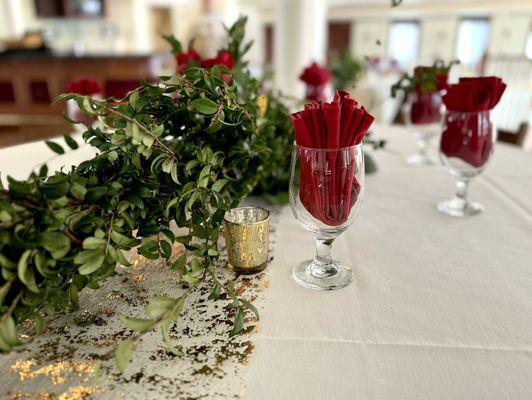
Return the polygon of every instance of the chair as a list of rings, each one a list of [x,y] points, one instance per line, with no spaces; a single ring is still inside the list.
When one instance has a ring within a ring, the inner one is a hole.
[[[524,122],[519,125],[518,131],[513,131],[498,129],[498,141],[522,147],[528,132],[528,123]]]

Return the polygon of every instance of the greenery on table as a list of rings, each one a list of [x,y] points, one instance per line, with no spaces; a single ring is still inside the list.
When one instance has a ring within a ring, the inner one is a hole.
[[[363,64],[348,51],[350,50],[343,48],[332,63],[330,69],[333,75],[333,84],[336,90],[344,89],[346,90],[354,86],[359,79],[363,71]]]
[[[401,77],[391,88],[391,97],[395,98],[399,92],[403,92],[405,96],[418,88],[424,93],[434,92],[438,90],[439,77],[444,76],[446,77],[453,65],[459,64],[459,61],[455,60],[447,63],[441,60],[437,60],[430,66],[419,69],[413,74],[404,73]]]
[[[126,367],[136,340],[147,331],[159,328],[168,350],[176,354],[181,353],[169,339],[169,328],[178,318],[186,302],[187,295],[200,281],[209,280],[213,283],[209,299],[216,299],[223,291],[231,298],[236,311],[232,336],[243,329],[245,308],[257,314],[255,307],[235,294],[231,284],[218,281],[214,272],[219,260],[218,240],[224,213],[253,191],[275,195],[286,188],[292,133],[288,111],[273,94],[261,94],[261,83],[250,76],[242,57],[250,46],[243,43],[245,19],[240,19],[229,30],[228,49],[236,62],[233,70],[218,66],[208,69],[193,67],[186,69],[182,76],[161,77],[161,82],[146,83],[120,100],[112,99],[96,100],[76,94],[61,95],[59,99],[73,99],[87,115],[97,117],[101,126],[87,129],[82,138],[100,151],[95,157],[71,169],[48,175],[46,166],[23,182],[8,178],[9,186],[0,188],[0,350],[8,351],[22,344],[15,325],[33,318],[36,333],[40,333],[44,325],[43,317],[61,310],[76,309],[82,288],[98,289],[101,282],[115,273],[115,264],[130,265],[123,252],[136,247],[141,255],[149,259],[165,258],[169,268],[177,271],[189,289],[179,298],[156,296],[146,306],[146,319],[122,317],[122,322],[136,333],[118,344],[115,359],[118,370]],[[174,242],[182,243],[188,251],[175,259],[171,258]],[[177,237],[170,228],[172,221],[188,230],[186,235]],[[60,144],[48,142],[49,147],[57,153],[65,152]],[[68,136],[64,138],[69,147],[76,148],[78,144]],[[233,78],[229,85],[226,76]]]

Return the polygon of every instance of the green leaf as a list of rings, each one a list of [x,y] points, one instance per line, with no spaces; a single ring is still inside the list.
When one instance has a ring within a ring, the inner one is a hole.
[[[258,321],[260,318],[259,313],[256,307],[250,302],[244,299],[240,298],[239,300],[243,305],[254,313]]]
[[[20,340],[18,339],[15,322],[11,315],[3,315],[0,321],[0,335],[5,343],[6,343],[11,347],[21,344]]]
[[[85,195],[85,200],[90,203],[94,203],[100,199],[101,197],[107,193],[107,187],[105,186],[96,186],[88,189]]]
[[[150,319],[145,319],[133,317],[129,317],[121,316],[120,318],[123,323],[129,328],[137,331],[144,332],[149,330],[153,328],[158,322]]]
[[[162,240],[161,239],[160,244],[161,255],[167,260],[169,259],[172,253],[172,248],[170,243],[164,240]]]
[[[184,354],[174,346],[169,336],[169,330],[171,321],[169,320],[163,320],[161,323],[161,330],[163,341],[165,344],[168,351],[169,351],[176,356],[181,356]]]
[[[244,313],[241,307],[238,307],[236,313],[233,328],[230,333],[231,337],[235,336],[240,333],[243,328],[244,317]]]
[[[215,282],[210,293],[208,297],[208,299],[212,300],[216,300],[219,296],[221,293],[222,289],[221,285],[217,282]]]
[[[60,232],[52,232],[48,231],[40,234],[39,239],[39,244],[45,248],[51,254],[54,259],[59,259],[63,257],[70,251],[71,245],[70,239]]]
[[[126,247],[126,248],[130,248],[138,244],[139,240],[134,238],[130,238],[114,230],[111,233],[111,239],[118,245]]]
[[[74,264],[81,265],[78,270],[81,275],[87,275],[98,270],[102,266],[105,256],[100,248],[93,250],[84,250],[80,252],[76,255],[74,259]]]
[[[84,200],[87,190],[84,186],[77,182],[74,182],[71,187],[70,191],[75,198],[82,200]]]
[[[146,308],[146,313],[150,318],[157,319],[161,317],[175,307],[179,299],[176,299],[165,296],[158,295],[151,299],[148,304]]]
[[[119,372],[124,372],[128,365],[130,361],[133,349],[135,343],[135,339],[129,338],[120,342],[117,346],[115,353],[115,365]]]
[[[220,192],[223,187],[228,183],[228,180],[224,179],[218,179],[212,186],[212,190],[216,192]]]
[[[17,268],[17,273],[20,280],[29,290],[35,293],[40,293],[36,283],[33,269],[28,266],[28,261],[32,251],[28,249],[22,255],[19,260]]]
[[[205,98],[200,98],[192,101],[190,104],[193,110],[202,114],[209,115],[211,115],[215,113],[218,107],[216,103],[209,99]]]
[[[137,102],[139,97],[139,92],[137,91],[132,91],[129,97],[129,103],[133,110],[138,111],[136,107]]]
[[[182,53],[183,51],[181,43],[176,39],[174,35],[162,35],[162,38],[167,41],[170,45],[172,49],[172,54],[175,55]]]
[[[54,142],[46,140],[45,143],[51,150],[58,154],[64,154],[65,152],[63,148],[58,144]]]
[[[184,255],[182,255],[178,257],[171,266],[170,268],[174,270],[176,270],[180,272],[183,271],[186,261],[186,256]]]
[[[158,258],[159,258],[159,245],[157,241],[148,241],[141,245],[138,249],[138,253],[149,259],[153,259],[154,260]]]
[[[87,250],[94,249],[104,249],[106,246],[107,242],[103,238],[89,237],[83,240],[83,249],[89,249]]]
[[[13,281],[6,281],[0,288],[0,306],[4,304],[4,300],[12,285]]]
[[[75,140],[70,136],[66,134],[64,135],[63,136],[65,141],[68,146],[69,147],[74,150],[78,148],[79,146]]]

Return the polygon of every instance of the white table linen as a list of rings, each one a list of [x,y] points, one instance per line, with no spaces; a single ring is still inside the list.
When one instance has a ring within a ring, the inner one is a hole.
[[[451,197],[454,190],[453,179],[438,166],[417,169],[406,165],[403,158],[415,149],[414,142],[403,128],[378,127],[374,136],[388,139],[387,150],[375,153],[380,172],[366,178],[365,199],[358,218],[350,229],[339,237],[333,247],[333,255],[351,265],[356,273],[353,285],[335,292],[316,292],[297,286],[289,277],[292,266],[314,254],[312,235],[297,226],[289,208],[285,208],[280,218],[275,259],[269,267],[271,280],[264,307],[260,332],[256,341],[256,353],[249,368],[247,399],[387,399],[391,400],[438,399],[532,399],[532,156],[512,147],[497,144],[491,165],[471,184],[471,197],[485,205],[485,213],[466,219],[454,219],[436,212],[434,203]]]
[[[485,213],[466,219],[454,219],[436,212],[434,203],[451,197],[454,190],[453,179],[439,167],[413,168],[404,164],[404,157],[416,148],[405,128],[376,127],[375,137],[388,139],[387,150],[375,153],[380,172],[367,178],[364,203],[356,223],[336,241],[333,248],[334,255],[352,266],[357,277],[351,286],[336,292],[317,292],[299,287],[288,277],[294,264],[313,256],[313,237],[297,225],[289,207],[284,207],[277,220],[275,258],[268,269],[271,278],[261,317],[259,333],[255,337],[256,349],[247,371],[247,389],[243,398],[252,400],[271,399],[365,399],[416,400],[497,399],[528,400],[532,398],[532,155],[499,143],[485,172],[471,184],[471,197],[485,205]],[[27,177],[33,166],[49,158],[53,153],[38,142],[0,150],[0,168],[3,182],[7,173],[18,179]],[[79,162],[94,153],[88,146],[50,162],[52,168]]]

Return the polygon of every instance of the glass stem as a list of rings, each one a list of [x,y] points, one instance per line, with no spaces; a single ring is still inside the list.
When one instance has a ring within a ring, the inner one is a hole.
[[[327,239],[321,238],[315,238],[316,246],[316,255],[314,261],[310,264],[309,269],[309,273],[313,276],[317,278],[322,278],[334,276],[337,272],[337,269],[333,262],[331,254],[332,246],[334,239],[328,238]]]
[[[468,190],[469,180],[467,179],[461,178],[463,179],[458,179],[456,182],[456,187],[455,198],[461,203],[465,205],[468,201]]]
[[[424,158],[428,157],[427,156],[427,144],[426,140],[422,139],[420,139],[417,141],[418,153]]]

